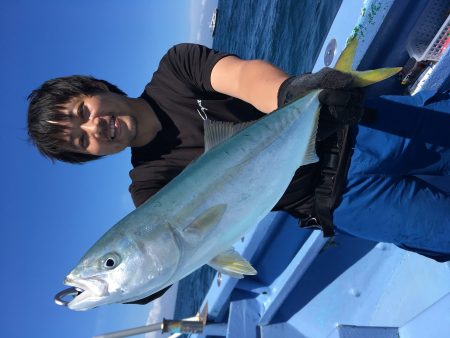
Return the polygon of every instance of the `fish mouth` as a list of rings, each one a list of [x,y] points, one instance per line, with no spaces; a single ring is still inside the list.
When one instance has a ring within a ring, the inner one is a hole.
[[[70,310],[82,311],[90,309],[102,304],[104,299],[109,295],[107,284],[102,280],[95,278],[83,279],[79,278],[75,278],[69,275],[65,278],[64,284],[72,287],[68,293],[75,297],[69,302],[61,301],[61,304],[67,306]]]

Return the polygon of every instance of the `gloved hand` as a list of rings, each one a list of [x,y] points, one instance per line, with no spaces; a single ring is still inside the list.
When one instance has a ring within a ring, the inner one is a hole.
[[[336,120],[336,125],[340,125],[347,124],[352,125],[358,123],[361,119],[364,113],[363,105],[363,97],[362,90],[358,88],[352,88],[353,78],[351,74],[345,73],[329,68],[322,68],[318,73],[306,74],[292,77],[286,80],[280,87],[278,94],[278,107],[282,106],[290,102],[307,94],[312,90],[317,89],[323,89],[319,96],[319,100],[322,104],[321,115],[329,115]]]

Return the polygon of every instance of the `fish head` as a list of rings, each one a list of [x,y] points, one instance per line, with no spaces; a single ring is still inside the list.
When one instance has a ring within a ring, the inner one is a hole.
[[[70,309],[80,311],[87,310],[102,305],[116,303],[122,303],[142,298],[163,288],[176,269],[179,258],[178,248],[171,246],[170,237],[164,231],[156,231],[151,241],[144,241],[133,233],[109,231],[83,256],[78,264],[66,277],[64,284],[80,289],[81,293],[72,299],[67,305]]]

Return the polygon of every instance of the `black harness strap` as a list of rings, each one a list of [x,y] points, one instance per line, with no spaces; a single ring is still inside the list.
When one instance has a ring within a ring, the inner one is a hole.
[[[321,172],[321,176],[320,181],[315,190],[313,214],[301,220],[300,226],[304,228],[314,228],[322,230],[324,237],[332,237],[334,234],[333,211],[337,205],[343,191],[350,162],[351,148],[351,141],[349,135],[350,127],[346,126],[329,137],[317,144],[317,152],[320,158]]]

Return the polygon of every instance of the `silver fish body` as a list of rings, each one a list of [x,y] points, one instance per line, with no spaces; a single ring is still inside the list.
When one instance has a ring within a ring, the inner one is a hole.
[[[85,255],[74,270],[67,276],[65,284],[84,289],[82,293],[67,305],[74,310],[84,310],[104,304],[126,302],[143,298],[179,280],[205,264],[209,264],[235,276],[256,273],[251,266],[245,266],[245,260],[235,262],[236,254],[229,250],[249,229],[267,215],[284,193],[299,166],[317,161],[314,149],[319,107],[318,95],[320,91],[316,90],[304,97],[264,117],[208,150],[154,196],[120,221],[102,236]],[[212,123],[208,128],[222,132],[228,124]]]

